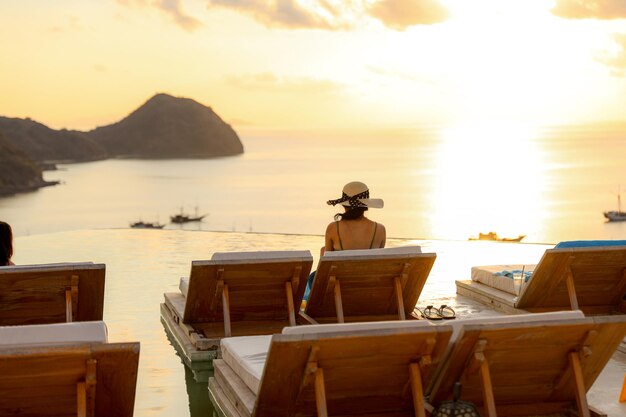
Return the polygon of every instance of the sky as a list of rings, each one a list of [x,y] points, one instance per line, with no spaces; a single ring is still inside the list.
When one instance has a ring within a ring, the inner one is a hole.
[[[626,121],[626,0],[97,0],[0,0],[0,116],[29,117],[54,128],[86,130],[118,121],[159,92],[193,99],[210,107],[236,129],[338,129],[401,128],[462,123],[512,122],[536,125]]]

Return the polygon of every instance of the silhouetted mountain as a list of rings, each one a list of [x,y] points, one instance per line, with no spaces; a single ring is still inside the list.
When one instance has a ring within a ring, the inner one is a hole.
[[[201,158],[234,155],[243,153],[243,146],[235,131],[209,108],[191,99],[173,97],[166,94],[157,94],[120,122],[92,130],[86,134],[105,148],[111,156],[150,158]]]
[[[41,168],[38,167],[36,163],[29,158],[22,152],[10,143],[0,131],[0,195],[6,195],[24,191],[33,190],[48,185],[54,184],[43,180]]]
[[[120,122],[86,132],[52,129],[30,119],[0,117],[0,133],[4,134],[0,143],[0,192],[5,194],[34,189],[50,184],[42,180],[41,167],[51,167],[56,162],[81,162],[105,159],[111,157],[156,158],[204,158],[234,155],[243,153],[243,146],[235,131],[210,109],[190,99],[177,98],[164,94],[157,94]]]
[[[4,133],[6,139],[15,147],[32,159],[39,162],[49,161],[58,162],[77,162],[98,160],[107,158],[108,154],[104,148],[81,132],[62,130],[53,130],[42,124],[30,119],[24,119],[0,117],[0,131]]]

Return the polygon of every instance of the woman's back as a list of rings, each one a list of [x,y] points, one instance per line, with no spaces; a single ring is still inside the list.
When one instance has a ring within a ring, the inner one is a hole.
[[[368,249],[381,248],[385,246],[386,236],[386,231],[383,225],[370,220],[364,217],[351,220],[342,220],[334,222],[328,225],[326,235],[325,249],[333,251],[343,250]]]

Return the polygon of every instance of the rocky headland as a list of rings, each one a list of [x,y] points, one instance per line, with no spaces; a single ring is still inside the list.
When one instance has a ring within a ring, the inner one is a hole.
[[[49,185],[53,185],[57,183],[44,181],[42,175],[42,168],[20,150],[16,148],[6,139],[4,135],[0,131],[0,195],[6,195],[24,191],[34,190]]]
[[[236,155],[243,153],[243,146],[236,132],[211,109],[191,99],[174,97],[166,94],[157,94],[121,121],[89,131],[55,130],[30,119],[0,117],[0,195],[33,190],[50,184],[42,180],[42,169],[51,169],[57,163],[85,162],[113,158],[170,159],[175,158],[210,158]]]

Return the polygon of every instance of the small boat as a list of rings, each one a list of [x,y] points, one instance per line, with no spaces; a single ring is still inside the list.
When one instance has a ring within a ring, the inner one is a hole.
[[[148,229],[162,229],[166,225],[162,224],[149,222],[137,221],[138,222],[131,223],[130,226],[131,228]]]
[[[626,212],[616,211],[607,211],[609,212],[604,212],[604,216],[611,222],[622,221],[626,221]]]
[[[479,237],[470,237],[469,240],[495,241],[504,242],[519,242],[527,236],[525,235],[519,235],[518,237],[510,238],[503,237],[503,238],[499,237],[496,232],[489,232],[487,233],[479,233]]]
[[[191,222],[201,222],[207,214],[201,215],[199,217],[197,208],[196,206],[195,215],[193,216],[189,216],[191,215],[184,214],[182,207],[181,208],[181,212],[178,214],[170,216],[171,222],[174,223],[181,224]]]
[[[619,190],[618,193],[617,197],[618,203],[618,210],[616,211],[608,211],[603,213],[605,218],[610,222],[625,221],[626,221],[626,212],[621,211],[621,193]]]

